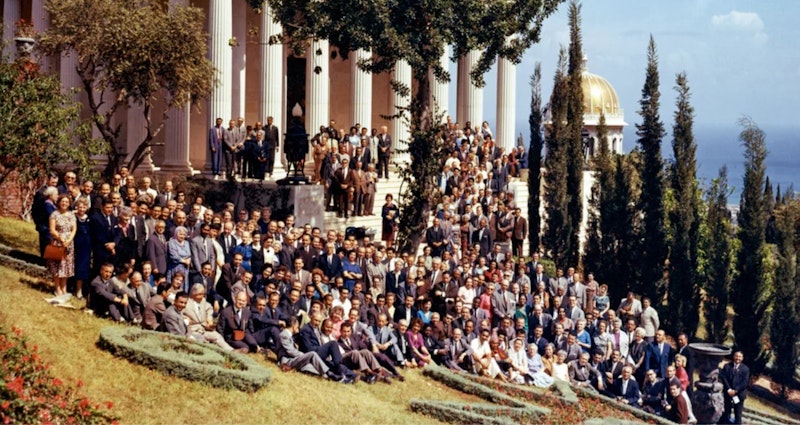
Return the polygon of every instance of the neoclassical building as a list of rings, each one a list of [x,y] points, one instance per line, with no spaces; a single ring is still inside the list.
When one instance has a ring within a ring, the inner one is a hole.
[[[287,117],[295,103],[302,107],[307,133],[315,134],[320,126],[335,120],[337,127],[347,129],[356,122],[367,128],[388,127],[395,143],[407,138],[408,130],[402,120],[387,120],[382,116],[395,114],[395,105],[406,106],[410,100],[391,91],[390,80],[395,79],[413,88],[412,73],[407,63],[398,62],[392,74],[373,75],[362,71],[356,66],[358,58],[368,57],[369,51],[352,52],[346,60],[324,40],[312,43],[304,56],[294,56],[288,47],[268,44],[269,36],[280,33],[282,27],[273,21],[269,7],[257,13],[243,0],[160,0],[170,7],[191,4],[206,11],[206,30],[210,35],[208,56],[217,70],[218,84],[208,100],[198,108],[171,111],[165,130],[157,138],[152,157],[153,165],[168,173],[184,173],[207,170],[207,131],[217,116],[226,121],[242,116],[248,124],[272,116],[282,132],[286,127]],[[469,71],[481,54],[475,51],[458,59],[458,70],[449,83],[433,83],[432,94],[440,109],[459,123],[470,121],[474,127],[483,121],[483,89],[473,85],[469,78]],[[515,143],[515,119],[516,66],[506,60],[499,60],[497,77],[497,121],[494,125],[496,140],[508,151]],[[43,0],[5,0],[3,4],[4,40],[13,39],[14,23],[21,18],[31,20],[38,31],[46,30],[48,19]],[[120,118],[123,129],[120,151],[132,152],[144,134],[143,121],[135,106],[131,106],[127,117]],[[44,59],[43,69],[58,73],[65,87],[79,86],[72,56]],[[449,84],[456,84],[457,106],[448,104]],[[441,59],[446,66],[450,59],[445,54]]]

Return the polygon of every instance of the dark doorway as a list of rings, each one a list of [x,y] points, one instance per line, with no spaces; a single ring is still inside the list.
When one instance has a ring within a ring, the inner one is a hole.
[[[299,103],[303,111],[302,123],[305,121],[306,105],[306,100],[305,96],[306,90],[306,57],[299,57],[289,56],[287,59],[286,106],[286,111],[287,123],[292,115],[292,109],[294,105]]]

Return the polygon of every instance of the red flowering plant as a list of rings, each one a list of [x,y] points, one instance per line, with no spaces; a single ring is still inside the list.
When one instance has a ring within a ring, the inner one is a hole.
[[[105,402],[103,406],[94,403],[78,394],[76,388],[51,375],[48,365],[43,362],[38,353],[38,347],[29,345],[18,328],[13,327],[11,333],[0,325],[0,373],[3,379],[0,389],[0,420],[3,424],[101,424],[116,423],[118,418],[109,411],[113,406],[111,402]],[[77,387],[82,385],[78,382]]]

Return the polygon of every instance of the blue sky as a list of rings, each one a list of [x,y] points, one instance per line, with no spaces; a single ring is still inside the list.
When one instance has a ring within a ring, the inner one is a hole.
[[[698,127],[735,127],[736,120],[744,115],[750,116],[763,128],[792,126],[800,128],[796,120],[800,112],[800,26],[796,25],[800,12],[800,1],[739,1],[705,0],[693,1],[592,0],[582,2],[583,51],[588,58],[589,71],[607,78],[617,91],[629,125],[624,149],[629,150],[634,143],[632,133],[635,123],[640,122],[637,110],[645,75],[647,45],[650,34],[654,36],[658,50],[661,91],[661,117],[667,128],[671,128],[675,99],[674,84],[676,72],[687,72]],[[517,69],[517,133],[522,132],[526,139],[530,97],[529,80],[536,62],[542,62],[544,96],[549,97],[560,45],[568,46],[569,36],[567,15],[568,3],[563,3],[558,12],[545,22],[541,42],[530,49]],[[484,92],[485,117],[495,127],[496,73],[494,69],[486,75],[487,84]],[[455,105],[455,83],[450,84],[450,105]],[[454,77],[456,68],[454,63],[451,68]]]

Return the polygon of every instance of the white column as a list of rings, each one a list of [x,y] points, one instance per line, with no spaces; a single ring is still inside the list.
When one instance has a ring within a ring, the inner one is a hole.
[[[447,115],[452,115],[452,113],[449,109],[449,84],[446,82],[441,82],[437,81],[431,70],[429,73],[429,78],[431,86],[431,91],[432,103],[438,107],[438,113],[442,114],[442,122],[446,122]],[[447,71],[449,67],[449,46],[446,47],[440,59],[440,63],[443,69]]]
[[[483,88],[475,87],[469,74],[473,68],[477,65],[481,52],[476,50],[471,50],[465,57],[466,66],[464,70],[464,90],[465,90],[463,118],[459,117],[459,120],[462,125],[466,123],[466,121],[470,121],[473,128],[477,125],[480,125],[483,119]],[[459,67],[459,82],[462,78],[462,71]]]
[[[190,105],[188,100],[181,109],[172,109],[169,113],[169,118],[165,126],[165,142],[164,161],[161,167],[162,172],[177,175],[191,175],[193,171],[189,158],[190,156]],[[169,5],[171,10],[178,6],[184,6],[188,4],[188,0],[170,0]]]
[[[245,117],[246,81],[247,19],[247,12],[250,7],[244,2],[236,2],[233,11],[233,35],[236,39],[236,44],[232,49],[232,54],[233,58],[232,63],[232,109],[230,117],[224,117],[224,124],[227,128],[228,119],[236,119],[240,116]]]
[[[209,32],[211,36],[210,46],[210,60],[218,72],[216,76],[218,81],[209,98],[209,116],[205,127],[210,128],[218,117],[224,120],[231,115],[232,107],[232,101],[231,97],[232,87],[232,49],[229,42],[233,35],[232,24],[232,1],[209,1]],[[209,155],[206,164],[209,169],[211,164]]]
[[[273,21],[274,17],[268,2],[264,2],[261,17],[260,43],[261,47],[260,103],[258,120],[265,124],[268,116],[272,116],[274,123],[279,126],[280,133],[279,150],[280,154],[276,154],[273,170],[273,176],[282,176],[282,169],[283,165],[282,158],[285,128],[280,127],[286,120],[286,113],[284,89],[283,56],[283,44],[269,45],[269,36],[280,34],[282,30],[281,25]]]
[[[352,83],[351,87],[353,99],[353,123],[361,123],[361,127],[371,128],[372,100],[372,75],[358,67],[358,61],[369,59],[371,55],[368,50],[359,49],[350,55]]]
[[[396,152],[400,149],[406,150],[410,137],[409,122],[409,111],[405,111],[405,118],[392,119],[391,124],[390,133],[394,145],[391,149]],[[394,72],[393,79],[405,85],[410,89],[412,82],[412,74],[410,66],[406,61],[402,60],[396,63]],[[397,113],[397,107],[406,108],[410,105],[410,95],[404,96],[394,92],[393,107],[392,112]],[[395,153],[390,159],[394,162],[401,163],[407,163],[410,159],[409,153]]]
[[[46,31],[49,27],[49,19],[47,11],[45,9],[45,0],[33,0],[31,3],[31,19],[35,32],[40,33]],[[43,72],[48,73],[52,70],[53,59],[45,56],[40,59],[40,68]]]
[[[305,123],[306,129],[318,129],[320,125],[328,125],[330,113],[329,106],[330,101],[329,60],[330,53],[328,40],[319,40],[312,42],[308,52],[306,74],[306,109],[305,113],[306,119]],[[321,51],[321,55],[317,55],[317,50]],[[315,73],[315,69],[319,71]]]
[[[467,85],[469,82],[469,69],[465,55],[458,58],[457,65],[457,78],[456,83],[457,85],[456,89],[457,93],[456,98],[457,103],[456,108],[456,116],[452,119],[459,123],[459,128],[463,128],[466,120],[466,116],[465,112]]]
[[[15,24],[21,17],[21,7],[20,0],[5,0],[3,6],[3,36],[2,40],[6,43],[2,53],[12,60],[16,57],[16,49],[13,40],[16,28]]]
[[[495,134],[496,144],[504,149],[507,155],[511,149],[515,147],[515,117],[516,87],[516,66],[511,61],[502,58],[498,58],[497,89],[497,97],[496,130]],[[473,122],[473,125],[481,124]]]

